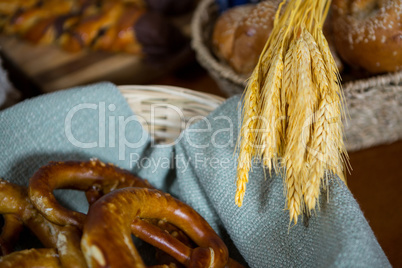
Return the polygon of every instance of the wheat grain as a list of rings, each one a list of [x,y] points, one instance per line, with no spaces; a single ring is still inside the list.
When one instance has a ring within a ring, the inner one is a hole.
[[[301,211],[300,212],[301,207],[302,195],[301,186],[300,182],[297,177],[298,176],[295,172],[291,157],[287,159],[285,155],[286,171],[286,179],[285,183],[286,187],[287,209],[289,210],[290,220],[297,224],[298,216],[300,215]]]
[[[247,87],[244,99],[243,121],[240,133],[241,139],[239,149],[239,154],[237,170],[237,188],[235,198],[235,203],[239,206],[241,206],[243,202],[246,186],[252,162],[252,158],[255,153],[255,136],[253,132],[256,128],[257,116],[258,116],[259,76],[258,69],[255,69]]]
[[[321,100],[318,108],[315,112],[314,129],[312,135],[307,157],[307,163],[309,167],[306,183],[303,186],[304,201],[308,215],[311,210],[315,209],[317,199],[319,195],[321,180],[323,178],[325,171],[325,163],[327,155],[333,150],[328,150],[328,144],[329,132],[327,121],[328,113],[327,106],[328,104],[326,95],[329,89],[329,85],[324,62],[320,51],[312,35],[308,31],[304,31],[303,37],[307,44],[311,55],[313,80],[319,91],[318,93],[322,99]]]
[[[308,46],[311,56],[312,66],[313,80],[315,85],[317,85],[320,92],[322,94],[328,91],[329,90],[328,79],[324,62],[322,55],[313,37],[308,31],[304,31],[303,38],[306,42]]]
[[[289,114],[288,109],[290,107],[289,101],[292,100],[295,93],[291,92],[296,92],[295,83],[296,71],[293,70],[294,65],[291,64],[294,62],[293,56],[295,55],[296,41],[294,40],[289,46],[289,48],[285,56],[283,72],[283,77],[281,95],[281,105],[282,105],[281,109],[282,115],[285,118],[282,122],[283,131],[282,132],[285,138],[287,134],[286,134],[288,115]],[[282,147],[286,146],[284,144]]]
[[[284,188],[291,222],[297,223],[298,217],[304,208],[309,213],[316,208],[321,186],[326,188],[330,174],[337,174],[344,181],[344,166],[348,167],[348,159],[343,139],[343,131],[342,118],[345,114],[344,108],[344,98],[340,85],[340,76],[322,31],[322,27],[328,12],[330,0],[283,0],[281,5],[287,4],[283,12],[277,12],[272,32],[265,45],[255,69],[247,85],[244,101],[243,119],[239,141],[239,154],[237,174],[236,204],[241,207],[253,157],[258,156],[263,158],[263,163],[270,171],[279,169],[277,160],[282,159],[286,172],[284,179]],[[257,128],[263,131],[254,132]],[[260,146],[257,150],[255,145]]]
[[[318,110],[317,108],[316,115],[314,125],[314,129],[312,137],[311,145],[309,149],[309,153],[307,159],[307,161],[310,167],[307,183],[303,187],[304,202],[308,213],[315,208],[317,199],[318,199],[320,188],[321,178],[323,178],[325,172],[324,163],[327,152],[328,127],[326,121],[326,98],[323,98],[320,103]]]
[[[278,48],[282,47],[284,36],[285,30],[283,27],[277,34],[273,33],[270,33],[276,35],[271,37],[270,43],[267,44],[266,52],[263,51],[261,58],[261,73],[265,76],[269,76],[268,72],[269,72],[270,69],[272,64],[274,63],[274,59],[278,52]]]
[[[297,92],[295,92],[295,97],[296,101],[293,109],[289,109],[289,122],[287,130],[287,143],[284,157],[286,165],[286,179],[285,179],[289,212],[296,224],[295,218],[300,214],[300,206],[296,210],[296,205],[301,206],[302,202],[302,187],[307,180],[308,175],[305,171],[306,156],[307,148],[309,141],[313,117],[314,107],[317,99],[312,82],[311,71],[311,65],[309,49],[305,41],[301,37],[297,40],[294,59],[293,64],[297,65]]]
[[[283,61],[282,50],[281,47],[273,59],[273,63],[269,71],[261,92],[261,101],[262,107],[259,119],[258,129],[262,132],[258,139],[257,143],[261,145],[260,154],[263,158],[263,162],[270,172],[274,169],[276,171],[280,170],[277,165],[278,156],[281,144],[282,130],[281,122],[279,121],[281,114],[280,92],[282,84]]]

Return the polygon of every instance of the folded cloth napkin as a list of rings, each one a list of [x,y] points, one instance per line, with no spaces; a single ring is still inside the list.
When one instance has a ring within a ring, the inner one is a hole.
[[[144,130],[117,88],[111,83],[100,83],[44,95],[21,103],[5,110],[0,113],[0,176],[13,182],[26,185],[30,177],[41,166],[53,161],[100,159],[130,170],[148,180],[156,187],[172,194],[193,207],[207,220],[228,246],[233,258],[252,267],[390,267],[389,263],[357,203],[345,185],[337,179],[330,180],[328,191],[322,191],[319,210],[308,220],[299,222],[296,226],[289,228],[289,214],[284,208],[283,182],[281,176],[265,174],[263,168],[256,162],[250,177],[243,206],[239,208],[234,203],[237,159],[234,153],[240,123],[239,96],[230,98],[211,114],[186,129],[174,144],[167,146],[158,146]],[[57,191],[60,198],[73,209],[85,212],[88,207],[84,196],[76,191]]]

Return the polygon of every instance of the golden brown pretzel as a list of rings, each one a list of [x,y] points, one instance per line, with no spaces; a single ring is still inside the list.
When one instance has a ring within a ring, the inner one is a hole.
[[[42,249],[31,249],[15,252],[0,258],[0,267],[3,268],[27,267],[31,267],[52,268],[60,268],[62,267],[59,261],[58,255],[56,249],[52,248],[44,248]]]
[[[161,263],[170,263],[176,261],[187,266],[189,265],[189,261],[193,253],[194,243],[178,228],[164,220],[150,219],[145,219],[135,218],[131,225],[132,234],[133,234],[142,240],[154,246],[158,249],[156,257],[161,259]],[[230,268],[243,268],[243,266],[234,260],[230,258],[225,267]]]
[[[0,214],[11,214],[16,217],[35,234],[44,246],[57,249],[63,267],[86,267],[85,261],[79,246],[79,239],[81,235],[80,231],[75,226],[60,226],[52,223],[45,219],[34,207],[29,200],[26,187],[20,186],[1,179],[0,180],[0,209]]]
[[[16,215],[12,214],[7,214],[3,215],[4,222],[1,233],[0,240],[0,256],[6,255],[11,253],[12,252],[15,245],[18,240],[20,234],[23,229],[23,222]]]
[[[126,170],[121,169],[111,164],[106,164],[96,159],[84,162],[75,161],[59,162],[51,162],[47,165],[41,167],[31,178],[29,184],[29,197],[36,208],[51,222],[61,225],[74,225],[81,229],[83,222],[85,219],[85,214],[67,209],[58,202],[52,192],[56,189],[71,189],[87,191],[87,197],[90,204],[104,194],[119,188],[131,186],[153,188],[148,182],[132,174]]]
[[[377,73],[398,71],[402,69],[402,0],[333,0],[333,28],[335,45],[338,52],[342,59],[351,65],[362,68],[372,73]]]
[[[151,218],[164,219],[179,228],[191,238],[199,247],[191,250],[191,255],[182,259],[187,267],[225,267],[229,260],[227,248],[220,238],[203,218],[189,206],[167,194],[154,189],[130,187],[111,192],[100,199],[90,207],[83,231],[81,246],[89,267],[127,267],[134,264],[134,267],[145,267],[135,247],[131,242],[131,223],[139,218]],[[113,248],[121,249],[117,251]]]

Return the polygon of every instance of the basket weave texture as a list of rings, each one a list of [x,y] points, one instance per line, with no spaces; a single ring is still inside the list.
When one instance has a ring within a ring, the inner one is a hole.
[[[342,85],[346,99],[346,103],[348,112],[348,117],[345,123],[346,143],[348,151],[354,151],[385,143],[390,143],[402,138],[402,70],[400,72],[377,76],[367,79],[349,82]],[[211,35],[214,24],[218,16],[218,8],[214,0],[202,0],[199,4],[194,14],[192,24],[192,45],[196,53],[197,59],[200,63],[209,73],[217,83],[221,90],[228,96],[230,96],[243,93],[247,81],[247,77],[237,74],[231,67],[226,64],[221,62],[213,55],[211,47]]]
[[[210,94],[191,90],[179,87],[156,85],[149,86],[139,85],[127,85],[118,87],[120,91],[130,106],[133,111],[139,118],[142,125],[158,144],[165,144],[174,142],[180,135],[182,131],[190,125],[201,119],[217,108],[224,100],[223,98]]]

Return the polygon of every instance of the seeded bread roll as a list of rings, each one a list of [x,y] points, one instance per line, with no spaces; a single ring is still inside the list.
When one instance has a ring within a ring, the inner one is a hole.
[[[390,72],[402,70],[402,0],[354,0],[350,1],[342,0],[333,0],[333,19],[334,43],[339,54],[343,60],[353,66],[362,68],[373,74],[377,73]]]
[[[254,4],[249,4],[235,7],[228,10],[219,17],[215,25],[212,37],[212,44],[215,55],[221,60],[228,63],[236,72],[240,74],[249,75],[253,70],[258,61],[261,52],[272,30],[276,12],[281,0],[269,0]],[[329,26],[330,20],[325,26],[324,34],[328,37],[327,40],[338,68],[341,71],[343,67],[342,63],[336,54],[331,38],[332,34]]]
[[[268,1],[260,2],[241,20],[236,29],[234,37],[232,57],[229,58],[229,63],[237,72],[246,74],[251,73],[255,66],[262,50],[272,30],[275,16],[278,7],[281,1],[279,0],[270,0]]]
[[[265,1],[258,4],[251,4],[235,7],[222,14],[219,18],[214,29],[213,36],[213,43],[216,52],[220,57],[225,59],[233,68],[237,72],[241,74],[249,74],[255,66],[264,45],[272,29],[276,10],[280,2],[279,0],[273,0],[271,1]]]
[[[212,39],[214,52],[221,60],[225,60],[229,59],[232,55],[233,43],[237,25],[239,24],[243,17],[247,15],[255,6],[254,4],[249,4],[247,5],[237,6],[228,10],[219,17],[215,24]]]

